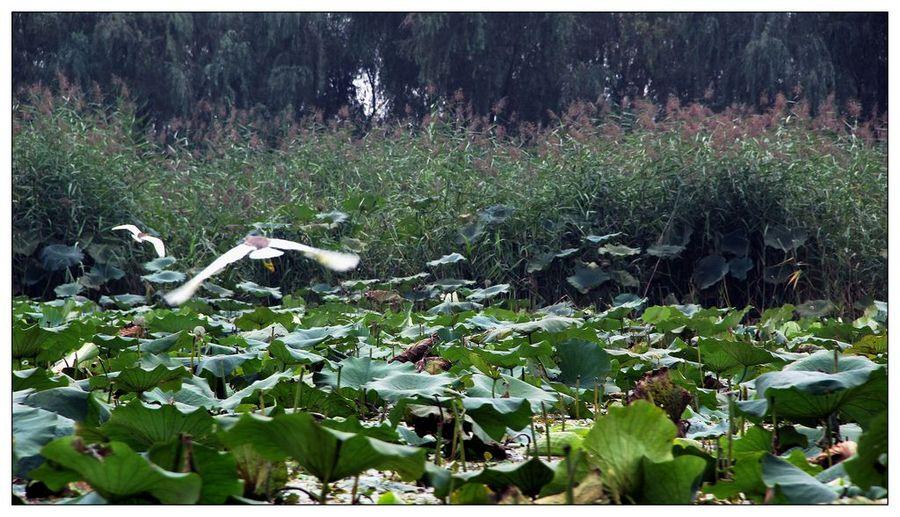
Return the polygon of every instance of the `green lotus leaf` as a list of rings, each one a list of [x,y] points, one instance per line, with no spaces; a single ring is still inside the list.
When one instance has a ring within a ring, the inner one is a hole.
[[[289,458],[294,460],[323,483],[328,483],[358,474],[370,468],[394,471],[407,480],[418,479],[424,473],[425,459],[425,449],[388,443],[364,435],[339,431],[319,425],[312,416],[306,413],[283,414],[273,418],[245,414],[222,438],[229,446],[249,444],[261,454],[273,461]]]
[[[16,403],[12,404],[12,441],[14,469],[15,476],[26,477],[29,471],[39,466],[43,461],[41,454],[41,448],[55,438],[68,435],[74,432],[74,421],[70,419],[49,411]]]
[[[54,288],[54,293],[60,298],[64,298],[76,296],[78,294],[82,291],[84,286],[79,282],[74,282],[70,283],[64,284],[59,285]]]
[[[214,425],[213,419],[205,409],[199,408],[192,412],[186,413],[169,404],[156,407],[147,405],[138,400],[118,407],[111,412],[109,420],[100,427],[100,431],[111,440],[125,443],[135,451],[145,451],[157,444],[163,444],[183,434],[191,436],[193,440],[201,442],[212,434]]]
[[[767,227],[764,237],[765,245],[774,248],[779,249],[785,252],[788,252],[802,245],[807,240],[807,234],[801,230],[791,230],[783,226]]]
[[[152,368],[148,366],[135,366],[126,368],[120,371],[114,381],[118,388],[124,391],[140,393],[167,383],[178,381],[182,378],[189,375],[187,371],[183,366],[169,367],[163,364],[159,364]]]
[[[141,279],[154,283],[176,283],[184,281],[186,277],[184,273],[176,271],[165,270],[163,271],[159,271],[155,273],[141,276]]]
[[[466,259],[464,256],[456,252],[449,254],[445,255],[438,259],[427,262],[427,265],[431,267],[438,267],[444,265],[453,264],[461,261],[465,261]]]
[[[231,452],[223,452],[191,441],[190,445],[189,468],[203,480],[197,504],[223,504],[231,497],[238,497],[244,494],[243,483],[238,477],[237,463],[234,456]],[[158,443],[149,451],[148,456],[153,463],[171,471],[179,471],[184,468],[185,463],[184,444],[177,436],[165,443]]]
[[[761,460],[763,481],[767,487],[775,488],[777,496],[781,496],[790,504],[819,504],[832,502],[838,497],[837,493],[829,487],[801,469],[782,458],[767,453]]]
[[[748,254],[750,242],[745,231],[741,229],[738,229],[723,235],[719,242],[720,249],[723,253],[727,253],[739,257],[744,257]]]
[[[587,235],[584,239],[589,242],[593,244],[601,244],[606,242],[615,237],[622,235],[622,232],[616,232],[600,236],[592,234]]]
[[[871,420],[869,427],[861,436],[858,443],[858,451],[855,456],[843,462],[844,468],[853,483],[864,489],[868,490],[873,486],[887,487],[887,459],[888,437],[888,423],[887,412],[882,412]]]
[[[146,297],[134,294],[121,294],[117,295],[107,296],[105,295],[100,298],[99,303],[104,306],[115,305],[121,308],[127,308],[139,305],[146,304]]]
[[[612,277],[601,268],[597,267],[584,267],[578,266],[574,274],[566,278],[567,282],[574,287],[580,292],[584,294],[610,280]]]
[[[503,398],[462,397],[462,402],[466,415],[472,418],[474,431],[484,441],[492,440],[500,441],[506,433],[507,428],[518,431],[527,428],[531,422],[532,410],[530,403],[526,400],[521,398]]]
[[[149,495],[164,504],[192,504],[198,501],[202,482],[200,476],[194,473],[177,473],[164,470],[130,449],[125,443],[117,442],[85,446],[79,437],[67,436],[50,442],[42,448],[41,453],[54,467],[46,463],[31,473],[34,478],[42,481],[53,490],[61,490],[69,481],[84,480],[108,502],[130,501],[136,496]]]
[[[887,387],[887,376],[883,365],[879,365],[863,357],[840,355],[836,357],[832,351],[823,350],[788,365],[783,370],[765,373],[756,379],[757,400],[738,403],[739,408],[756,417],[767,415],[774,411],[779,418],[795,419],[800,422],[815,423],[820,419],[839,411],[845,418],[858,423],[865,429],[870,419],[886,409]]]
[[[510,286],[509,284],[497,284],[490,287],[482,289],[476,289],[466,297],[467,300],[471,300],[477,302],[484,302],[484,301],[509,292]]]
[[[692,502],[699,488],[703,474],[707,467],[707,462],[701,457],[689,455],[677,456],[671,461],[653,462],[646,457],[642,458],[642,473],[643,477],[642,488],[638,501],[647,504],[688,504]]]
[[[77,244],[70,246],[59,244],[44,246],[40,254],[41,263],[44,269],[48,271],[59,271],[80,264],[85,257],[81,249]]]
[[[603,384],[610,369],[610,358],[608,353],[601,348],[600,344],[595,342],[577,339],[569,339],[557,344],[557,351],[560,361],[559,365],[560,369],[559,381],[569,386],[579,385],[583,388],[589,389],[594,386]]]
[[[647,254],[662,259],[668,259],[677,257],[686,247],[682,245],[664,244],[656,244],[647,248]]]
[[[403,363],[397,362],[389,363],[364,357],[359,358],[349,357],[336,364],[333,368],[329,368],[315,374],[313,378],[316,385],[327,385],[333,387],[338,387],[338,369],[340,373],[340,387],[347,387],[357,389],[375,380],[397,373],[410,373],[415,371],[415,367],[410,363]]]
[[[598,248],[598,253],[601,254],[610,255],[616,257],[625,257],[635,255],[641,253],[641,248],[632,248],[625,245],[617,244],[607,244]]]
[[[753,260],[748,257],[736,257],[729,260],[727,265],[729,273],[733,278],[740,280],[745,280],[748,272],[753,268]]]
[[[363,387],[377,392],[383,399],[394,402],[404,398],[427,397],[440,396],[444,394],[444,389],[455,382],[454,378],[446,374],[431,375],[426,373],[406,372],[396,372],[366,383]]]
[[[81,277],[80,282],[86,286],[91,288],[96,289],[110,281],[122,279],[125,275],[125,272],[111,263],[95,263],[89,272],[85,276]]]
[[[236,288],[254,296],[261,297],[271,297],[277,299],[281,299],[282,295],[279,287],[264,287],[250,281],[245,281],[236,285]]]
[[[165,256],[150,261],[143,264],[143,266],[147,271],[154,272],[159,272],[165,270],[176,262],[176,258],[169,256]]]
[[[539,413],[543,402],[544,408],[551,408],[560,401],[558,396],[519,379],[505,375],[500,375],[496,380],[482,374],[474,374],[472,378],[473,386],[467,389],[466,393],[469,397],[484,398],[524,398],[530,402],[533,413]],[[571,397],[562,396],[564,400],[571,400]]]
[[[610,407],[608,413],[597,420],[594,426],[583,440],[583,448],[590,454],[590,461],[604,473],[604,483],[615,493],[622,497],[640,493],[643,478],[642,467],[645,460],[655,463],[672,461],[672,443],[678,431],[664,411],[648,402],[640,400],[629,406],[623,407]]]
[[[693,283],[700,289],[705,289],[713,285],[722,280],[729,270],[727,261],[721,255],[710,255],[700,260],[695,266],[692,278]]]

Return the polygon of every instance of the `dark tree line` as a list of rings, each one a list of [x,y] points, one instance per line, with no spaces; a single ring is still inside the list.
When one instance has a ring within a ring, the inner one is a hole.
[[[435,100],[462,94],[477,114],[488,114],[502,99],[505,114],[516,113],[521,120],[541,120],[577,99],[619,101],[624,97],[648,97],[660,103],[674,95],[683,102],[698,101],[717,109],[736,103],[754,106],[780,92],[809,99],[813,109],[831,93],[839,104],[853,98],[867,111],[887,109],[887,13],[562,13],[411,14],[405,13],[137,13],[14,13],[13,18],[13,87],[54,82],[60,73],[87,91],[97,85],[105,92],[119,79],[143,103],[145,114],[161,120],[190,113],[199,101],[280,112],[288,109],[300,114],[318,110],[331,115],[346,107],[360,114],[376,106],[389,116],[421,115],[431,110]],[[359,83],[375,84],[375,96],[358,96]]]

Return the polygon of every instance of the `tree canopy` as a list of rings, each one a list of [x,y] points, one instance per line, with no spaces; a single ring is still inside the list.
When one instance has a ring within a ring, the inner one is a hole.
[[[541,121],[576,100],[619,102],[624,98],[646,97],[661,103],[673,96],[684,102],[699,101],[716,110],[736,103],[755,106],[780,92],[807,98],[814,109],[831,93],[839,104],[854,99],[868,112],[887,109],[887,13],[218,13],[14,13],[13,18],[13,79],[16,89],[37,82],[52,82],[61,74],[84,89],[111,91],[114,84],[124,84],[143,104],[144,114],[159,120],[186,115],[201,101],[239,108],[333,114],[344,108],[388,116],[425,115],[436,100],[455,96],[469,101],[475,114],[515,114],[519,120]]]

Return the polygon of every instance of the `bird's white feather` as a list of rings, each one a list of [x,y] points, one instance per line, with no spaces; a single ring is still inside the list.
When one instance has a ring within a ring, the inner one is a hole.
[[[273,248],[301,251],[306,256],[318,262],[324,266],[330,269],[341,272],[353,269],[358,265],[359,259],[358,255],[320,249],[292,241],[281,239],[269,239],[269,246]]]
[[[267,259],[277,257],[283,255],[283,252],[277,249],[270,247],[265,247],[267,248],[257,249],[250,253],[249,258],[254,259]]]
[[[171,305],[179,305],[190,299],[204,281],[222,270],[228,265],[239,260],[256,249],[252,246],[243,243],[234,247],[218,258],[194,277],[190,280],[180,287],[168,293],[164,297],[165,301]]]
[[[146,235],[140,239],[146,242],[150,242],[154,247],[156,252],[160,258],[165,257],[165,248],[164,244],[160,238]]]
[[[130,232],[135,239],[137,239],[139,234],[141,233],[140,229],[133,225],[125,224],[127,225],[120,225],[112,228],[112,230],[126,230]]]

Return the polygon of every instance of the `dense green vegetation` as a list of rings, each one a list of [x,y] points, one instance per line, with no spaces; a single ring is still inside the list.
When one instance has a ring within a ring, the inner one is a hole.
[[[255,227],[269,234],[358,252],[363,260],[355,278],[413,275],[440,256],[459,252],[463,258],[448,275],[511,285],[514,295],[541,307],[568,295],[580,304],[608,304],[617,295],[628,292],[654,300],[765,307],[826,299],[846,313],[862,300],[886,297],[887,169],[884,121],[837,114],[833,107],[811,118],[808,104],[779,98],[761,115],[731,109],[717,115],[698,105],[680,106],[673,100],[663,109],[641,100],[623,107],[577,103],[550,125],[526,127],[515,137],[469,113],[465,101],[436,111],[422,123],[386,123],[364,132],[350,120],[282,117],[271,121],[254,111],[222,111],[194,121],[194,129],[203,125],[202,140],[181,138],[178,127],[149,131],[135,119],[133,105],[123,96],[115,109],[65,82],[58,92],[34,86],[15,104],[13,160],[14,290],[34,296],[52,296],[53,287],[78,280],[89,297],[143,289],[138,265],[153,253],[109,228],[131,222],[160,234],[183,270],[203,266]],[[317,283],[336,285],[337,278],[287,255],[276,260],[273,274],[252,261],[229,270],[217,280],[229,286],[243,280],[279,287],[286,293]]]
[[[135,294],[104,297],[99,305],[69,292],[50,302],[15,299],[12,312],[14,501],[80,503],[370,502],[525,503],[811,503],[883,501],[887,494],[887,359],[886,304],[877,301],[855,320],[817,316],[809,307],[777,306],[751,321],[747,309],[703,309],[694,305],[645,307],[646,300],[632,299],[602,311],[557,304],[532,313],[501,284],[482,289],[447,281],[430,283],[430,298],[413,304],[389,299],[390,289],[421,288],[428,280],[418,277],[346,283],[342,291],[325,292],[314,287],[284,298],[275,290],[243,286],[240,294],[212,287],[176,311]]]
[[[87,91],[97,85],[106,92],[123,80],[141,103],[141,113],[161,123],[202,113],[207,105],[265,110],[271,117],[286,110],[298,115],[320,111],[330,117],[344,110],[358,119],[375,111],[390,117],[424,116],[458,92],[469,100],[474,113],[511,126],[520,120],[547,121],[574,101],[600,99],[617,105],[624,98],[645,97],[662,104],[672,95],[682,102],[702,101],[717,111],[733,104],[765,107],[778,93],[809,98],[814,112],[831,93],[839,106],[857,100],[867,114],[887,109],[887,13],[735,13],[13,13],[12,22],[14,85],[16,89],[39,81],[49,85],[60,72]],[[374,96],[360,95],[364,89],[374,90]]]

